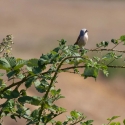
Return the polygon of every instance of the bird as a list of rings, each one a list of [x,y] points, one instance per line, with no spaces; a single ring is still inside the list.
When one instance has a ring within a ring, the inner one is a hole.
[[[85,29],[81,29],[80,32],[80,33],[74,45],[78,45],[80,48],[81,49],[82,49],[83,45],[84,47],[88,40],[88,30],[84,28]]]

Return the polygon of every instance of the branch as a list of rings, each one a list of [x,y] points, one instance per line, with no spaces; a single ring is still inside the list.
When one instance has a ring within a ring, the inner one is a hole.
[[[122,41],[118,43],[111,49],[113,49],[121,43],[122,43]]]
[[[58,116],[62,114],[63,113],[65,112],[60,112],[60,113],[52,117],[52,118],[47,120],[45,124],[46,124],[53,119]]]
[[[50,84],[46,93],[44,97],[44,99],[45,101],[48,96],[49,92],[56,77],[60,68],[64,62],[66,60],[72,58],[84,58],[80,56],[76,56],[72,57],[74,56],[70,56],[65,58],[60,62],[60,63],[57,68],[54,75],[51,80]],[[39,125],[40,120],[42,113],[44,109],[44,102],[42,102],[41,107],[39,113],[39,117],[38,118],[39,122],[36,124]]]
[[[23,83],[24,81],[25,83],[25,79],[26,81],[29,77],[26,77],[20,81],[10,85],[1,90],[0,93],[1,94],[5,91],[17,85],[19,85]],[[84,68],[87,66],[83,65],[84,66],[73,66],[59,69],[63,71],[66,70],[77,68]],[[112,68],[125,68],[125,66],[115,65],[107,65],[107,67]],[[44,72],[39,75],[43,75],[51,72],[49,71],[45,72]],[[53,73],[58,71],[54,71],[52,72],[51,70],[52,74]],[[31,77],[29,78],[33,77],[35,76],[29,76]],[[71,72],[69,73],[73,73],[75,72]],[[73,56],[72,58],[74,58]],[[79,57],[78,56],[78,58],[79,58]]]
[[[102,51],[113,51],[123,53],[125,53],[125,50],[120,50],[108,49],[97,49],[99,50],[93,49],[86,49],[89,51],[97,51],[95,52]]]
[[[0,91],[0,95],[1,94],[5,91],[17,85],[19,85],[26,81],[27,77],[24,78],[20,81],[12,84],[6,87]]]
[[[87,66],[84,65],[82,66],[74,66],[63,68],[59,69],[63,71],[76,68],[85,68]],[[125,68],[125,66],[115,65],[106,65],[107,67],[112,68]],[[50,73],[50,71],[47,71],[42,73],[39,75],[43,75],[49,73]],[[52,73],[55,72],[57,71],[52,71],[54,72],[51,71]],[[71,73],[72,73],[72,72],[71,71]]]
[[[81,119],[75,122],[70,124],[70,125],[74,125],[80,122],[86,118],[82,117]]]

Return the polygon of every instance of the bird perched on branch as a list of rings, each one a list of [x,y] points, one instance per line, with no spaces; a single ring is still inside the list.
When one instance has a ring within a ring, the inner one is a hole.
[[[88,33],[87,29],[82,29],[80,32],[79,36],[78,36],[77,40],[74,45],[79,45],[80,49],[82,49],[83,45],[84,47],[88,40]]]

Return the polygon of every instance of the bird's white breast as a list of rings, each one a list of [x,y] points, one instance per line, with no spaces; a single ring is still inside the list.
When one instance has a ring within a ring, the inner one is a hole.
[[[78,42],[79,46],[81,47],[85,45],[87,43],[88,39],[88,34],[86,32],[85,35],[80,37],[79,41]]]
[[[88,40],[88,34],[86,32],[84,36],[84,41],[87,42]]]

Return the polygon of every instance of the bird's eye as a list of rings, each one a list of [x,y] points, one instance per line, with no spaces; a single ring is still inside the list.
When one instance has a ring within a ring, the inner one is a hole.
[[[85,33],[89,31],[87,30],[86,30]]]

